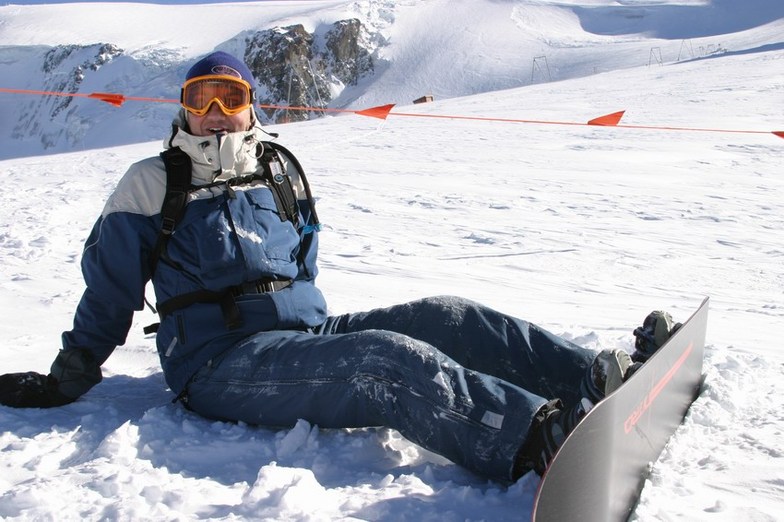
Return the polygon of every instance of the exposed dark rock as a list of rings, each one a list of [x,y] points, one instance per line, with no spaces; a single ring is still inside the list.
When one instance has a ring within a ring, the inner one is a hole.
[[[373,72],[372,51],[366,29],[358,19],[337,21],[324,32],[322,39],[310,33],[300,24],[257,32],[246,39],[245,61],[253,71],[259,85],[258,94],[258,103],[272,107],[263,109],[266,116],[273,121],[302,121],[321,114],[317,111],[279,109],[279,107],[308,107],[325,108],[347,85],[356,85],[359,79]]]

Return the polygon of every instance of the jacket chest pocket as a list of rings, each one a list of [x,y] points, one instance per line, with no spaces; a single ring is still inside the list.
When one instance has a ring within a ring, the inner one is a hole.
[[[233,228],[229,212],[219,198],[205,200],[197,200],[188,204],[186,214],[169,241],[169,250],[171,259],[184,269],[206,282],[218,277],[220,273],[241,269],[243,263],[237,241],[233,239]]]
[[[282,221],[278,209],[271,191],[265,187],[258,187],[249,190],[237,192],[235,200],[230,200],[230,205],[233,222],[240,246],[245,253],[266,258],[277,265],[295,262],[299,241],[299,236],[293,224],[289,221]]]

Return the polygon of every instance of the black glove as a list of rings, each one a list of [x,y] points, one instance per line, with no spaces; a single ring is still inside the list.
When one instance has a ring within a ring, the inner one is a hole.
[[[0,404],[12,407],[23,408],[46,408],[60,406],[74,401],[75,400],[62,394],[58,390],[58,380],[51,375],[44,375],[34,372],[26,372],[0,375]]]

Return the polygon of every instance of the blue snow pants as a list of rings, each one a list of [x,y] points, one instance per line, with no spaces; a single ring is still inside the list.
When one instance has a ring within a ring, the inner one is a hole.
[[[433,297],[375,310],[329,317],[315,332],[287,331],[260,332],[231,347],[196,373],[187,389],[188,408],[209,418],[244,422],[257,425],[291,427],[301,418],[322,428],[339,428],[385,426],[398,430],[404,437],[482,476],[503,482],[511,482],[515,457],[526,438],[535,413],[550,399],[560,398],[567,404],[578,400],[579,381],[596,354],[527,322],[505,315],[474,302],[456,297]]]

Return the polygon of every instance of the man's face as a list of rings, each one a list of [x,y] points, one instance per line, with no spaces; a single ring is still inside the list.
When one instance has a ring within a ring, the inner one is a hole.
[[[199,116],[187,111],[187,119],[191,134],[197,136],[207,136],[222,133],[237,132],[251,129],[251,109],[246,110],[234,115],[227,115],[223,113],[220,107],[217,103],[212,103],[207,113],[203,116]]]

